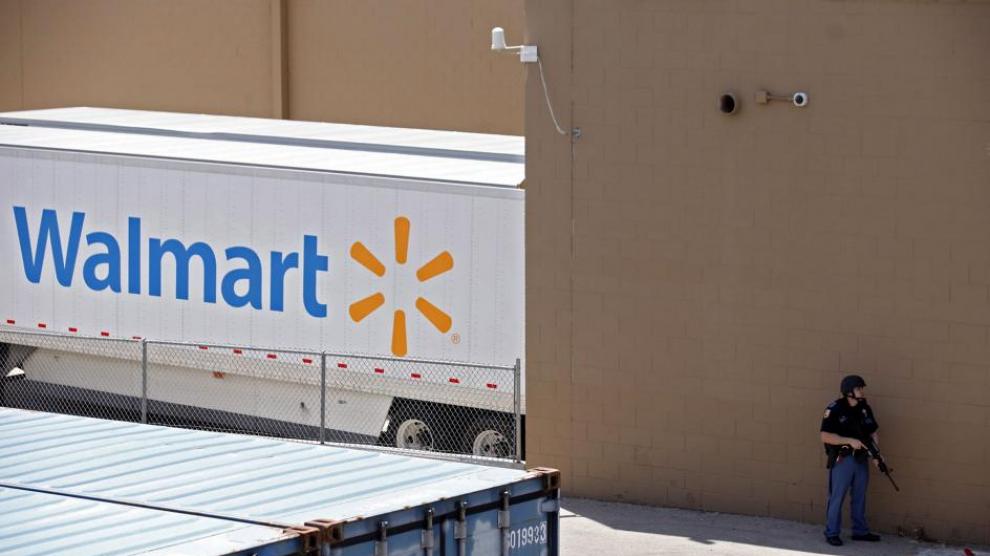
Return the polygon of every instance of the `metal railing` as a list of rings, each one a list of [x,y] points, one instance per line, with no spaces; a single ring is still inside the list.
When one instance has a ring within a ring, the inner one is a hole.
[[[501,463],[522,461],[522,389],[520,361],[511,366],[491,366],[463,363],[209,343],[167,341],[144,338],[123,339],[1,327],[0,332],[0,405],[161,425],[268,436],[307,442],[341,444],[480,462]]]

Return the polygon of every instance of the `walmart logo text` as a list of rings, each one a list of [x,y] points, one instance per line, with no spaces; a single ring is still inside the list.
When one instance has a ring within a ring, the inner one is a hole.
[[[189,300],[190,266],[195,258],[202,269],[202,302],[217,303],[219,299],[231,307],[250,307],[259,310],[283,311],[285,306],[285,285],[287,280],[301,280],[301,302],[307,314],[320,319],[327,317],[327,306],[318,299],[319,274],[328,271],[328,257],[319,253],[317,236],[303,235],[301,250],[292,252],[272,251],[263,256],[248,246],[229,246],[221,252],[228,268],[220,277],[218,270],[218,254],[212,246],[202,241],[186,244],[175,238],[142,237],[142,223],[139,217],[128,217],[125,258],[121,255],[121,243],[113,234],[103,231],[92,231],[83,235],[86,213],[73,211],[68,223],[60,222],[56,210],[44,209],[33,233],[25,207],[15,206],[13,212],[25,277],[32,283],[40,283],[46,262],[50,260],[56,281],[63,287],[71,287],[75,279],[82,241],[86,244],[85,258],[82,262],[82,280],[90,290],[122,293],[126,277],[127,294],[142,294],[142,272],[147,271],[147,295],[161,297],[163,286],[163,261],[171,256],[175,269],[174,295],[176,299]],[[147,269],[141,268],[142,250],[147,247]]]

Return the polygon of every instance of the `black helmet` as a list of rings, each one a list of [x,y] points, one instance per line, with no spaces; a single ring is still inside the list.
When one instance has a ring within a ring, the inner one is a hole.
[[[852,394],[855,388],[865,387],[866,383],[862,377],[858,375],[848,375],[842,379],[840,386],[840,390],[843,396],[846,396]]]

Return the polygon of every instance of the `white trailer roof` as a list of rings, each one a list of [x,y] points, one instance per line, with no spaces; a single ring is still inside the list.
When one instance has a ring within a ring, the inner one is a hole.
[[[0,146],[208,162],[420,180],[514,187],[520,186],[525,176],[525,138],[516,136],[265,119],[256,118],[78,107],[0,113]]]

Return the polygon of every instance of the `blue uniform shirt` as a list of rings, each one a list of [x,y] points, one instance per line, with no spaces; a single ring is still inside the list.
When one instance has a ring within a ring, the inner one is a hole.
[[[869,405],[864,401],[859,402],[855,407],[850,406],[845,398],[840,398],[827,406],[821,424],[820,431],[837,434],[844,437],[865,440],[880,428]]]

